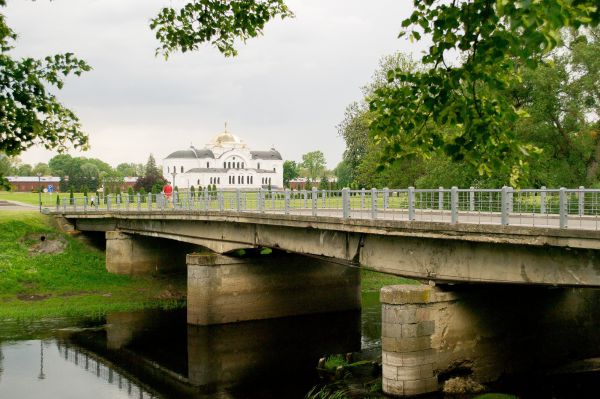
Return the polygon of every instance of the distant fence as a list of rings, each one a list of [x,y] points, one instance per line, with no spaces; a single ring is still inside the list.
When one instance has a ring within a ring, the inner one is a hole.
[[[394,220],[511,225],[546,227],[592,229],[597,230],[600,226],[600,189],[586,189],[582,187],[575,189],[515,189],[508,187],[493,189],[458,188],[420,189],[410,187],[405,189],[320,190],[316,189],[296,191],[284,190],[224,190],[174,193],[170,198],[162,194],[129,194],[67,198],[55,205],[55,211],[61,213],[77,211],[88,212],[211,211],[244,212],[337,217],[347,219]]]

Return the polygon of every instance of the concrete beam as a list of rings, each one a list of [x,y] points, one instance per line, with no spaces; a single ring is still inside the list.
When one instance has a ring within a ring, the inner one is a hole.
[[[291,316],[296,315],[356,309],[360,309],[360,274],[358,269],[322,260],[298,255],[286,254],[239,258],[215,254],[187,255],[188,273],[188,323],[196,325],[208,325]]]
[[[226,216],[222,214],[174,213],[157,214],[115,214],[108,219],[97,217],[89,218],[85,215],[77,219],[77,227],[93,230],[114,226],[123,232],[165,238],[202,245],[220,253],[225,253],[234,249],[265,246],[303,254],[331,257],[390,274],[444,282],[485,282],[600,287],[600,235],[592,230],[583,232],[549,229],[470,225],[454,226],[430,223],[381,222],[368,220],[348,221],[330,218],[288,217],[281,215],[268,215]],[[547,236],[535,236],[536,232]]]

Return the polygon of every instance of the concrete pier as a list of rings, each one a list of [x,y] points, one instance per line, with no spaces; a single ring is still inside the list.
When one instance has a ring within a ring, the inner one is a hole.
[[[195,325],[208,325],[291,316],[296,315],[347,310],[360,309],[360,273],[358,269],[320,259],[293,254],[282,254],[260,255],[249,257],[234,257],[210,253],[212,254],[191,254],[187,256],[188,274],[188,323]]]
[[[185,270],[185,258],[186,254],[198,248],[197,246],[176,241],[138,235],[125,234],[118,231],[106,231],[106,268],[108,272],[118,274],[138,275],[143,274],[152,274],[172,271],[178,269]]]
[[[435,391],[441,388],[447,379],[458,376],[467,376],[480,383],[492,382],[503,376],[541,374],[575,360],[600,356],[600,335],[596,334],[600,326],[600,290],[588,288],[570,288],[464,285],[433,287],[425,285],[382,287],[380,299],[382,303],[382,352],[384,393],[399,396],[410,396]]]

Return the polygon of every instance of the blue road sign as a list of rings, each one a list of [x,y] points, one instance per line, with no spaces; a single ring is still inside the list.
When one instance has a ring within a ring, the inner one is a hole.
[[[54,185],[50,184],[48,186],[48,193],[52,193],[53,191],[53,186]]]

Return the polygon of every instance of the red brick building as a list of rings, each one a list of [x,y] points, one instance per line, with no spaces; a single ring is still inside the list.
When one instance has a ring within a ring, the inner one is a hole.
[[[24,192],[28,192],[37,191],[41,188],[42,191],[46,190],[47,191],[56,192],[60,191],[60,178],[52,176],[42,176],[38,178],[38,176],[8,176],[7,179],[11,186],[11,191]]]

